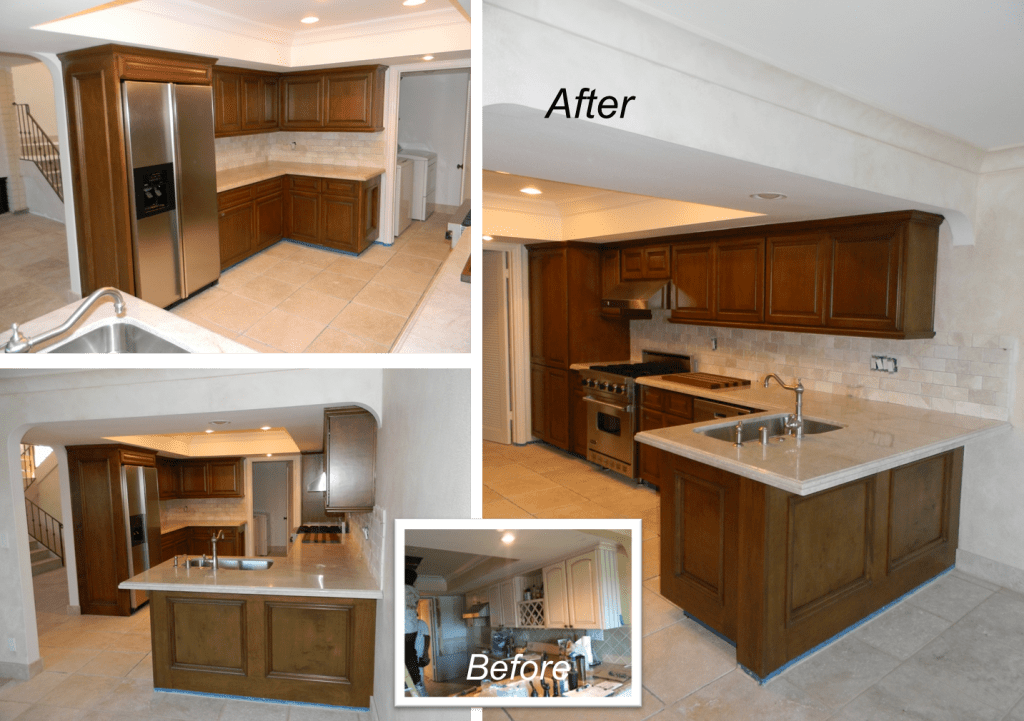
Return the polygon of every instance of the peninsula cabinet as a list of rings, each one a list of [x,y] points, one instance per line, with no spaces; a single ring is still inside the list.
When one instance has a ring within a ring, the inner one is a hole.
[[[546,613],[545,624],[547,628],[599,629],[615,628],[622,625],[621,606],[617,568],[617,548],[611,543],[602,543],[591,551],[545,567],[542,572]]]
[[[602,314],[601,303],[604,282],[602,256],[606,252],[592,244],[567,242],[529,245],[529,303],[533,433],[563,450],[569,450],[571,431],[581,419],[574,418],[573,388],[569,385],[570,365],[575,363],[624,361],[629,359],[629,323]]]
[[[661,488],[661,593],[686,612],[735,643],[738,662],[761,678],[953,566],[957,547],[963,452],[962,447],[868,475],[809,495],[795,495],[764,483],[662,451],[666,476]]]
[[[372,414],[359,407],[345,407],[324,410],[324,466],[326,471],[327,489],[325,500],[325,511],[329,513],[352,512],[368,512],[374,509],[374,496],[377,423]]]
[[[379,236],[380,196],[380,175],[365,181],[289,176],[286,181],[285,212],[285,235],[290,238],[316,244],[330,249],[359,254],[370,246]]]

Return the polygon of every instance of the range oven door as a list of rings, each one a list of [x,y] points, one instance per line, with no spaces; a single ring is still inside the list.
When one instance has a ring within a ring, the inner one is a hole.
[[[635,425],[632,407],[601,399],[588,394],[583,400],[587,403],[588,459],[595,462],[632,477],[634,466],[634,445]]]

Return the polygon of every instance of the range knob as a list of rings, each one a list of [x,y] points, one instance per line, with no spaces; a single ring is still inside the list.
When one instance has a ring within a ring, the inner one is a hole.
[[[592,379],[588,379],[588,383],[589,387],[596,387],[597,383],[596,379],[590,378]]]
[[[620,385],[615,385],[614,388],[614,392],[619,393],[624,393],[625,389],[624,386]]]
[[[599,383],[598,387],[602,390],[608,390],[609,386],[610,385],[606,382],[603,381]]]
[[[585,386],[588,385],[588,379],[584,378],[581,377],[580,381],[581,385]]]

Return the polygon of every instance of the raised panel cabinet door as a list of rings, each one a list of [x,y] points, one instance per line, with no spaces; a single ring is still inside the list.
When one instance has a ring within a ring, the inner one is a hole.
[[[764,321],[764,260],[765,238],[718,241],[716,245],[716,267],[715,316],[717,320],[755,323]]]
[[[646,444],[639,443],[639,474],[642,479],[656,486],[660,485],[661,477],[660,462],[661,464],[660,450]],[[641,431],[656,430],[665,426],[665,418],[662,412],[647,408],[641,408],[639,423]]]
[[[766,298],[765,319],[768,324],[819,326],[824,325],[825,283],[828,263],[829,239],[824,233],[810,233],[793,236],[769,237],[766,242]]]
[[[896,330],[898,326],[900,279],[904,226],[895,224],[879,224],[829,232],[831,243],[830,294],[826,320],[826,326],[864,330]]]
[[[542,575],[546,612],[546,628],[570,628],[569,603],[569,586],[566,573],[566,565],[562,562],[546,567],[542,570]]]
[[[569,590],[569,609],[570,625],[575,628],[602,628],[596,552],[593,552],[565,561]]]
[[[608,291],[621,282],[621,264],[620,251],[616,249],[602,249],[600,254],[602,298],[607,297]],[[607,308],[602,305],[601,314],[607,318],[621,318],[621,308]]]
[[[669,279],[671,276],[671,260],[670,247],[666,245],[662,246],[653,246],[643,248],[643,269],[644,277],[648,279]]]
[[[261,250],[277,242],[283,238],[284,226],[284,198],[283,193],[255,199],[256,245],[257,249]]]
[[[546,249],[530,250],[529,257],[529,277],[531,362],[568,367],[568,338],[569,334],[568,313],[567,261],[565,249]]]
[[[253,205],[251,201],[241,205],[219,211],[218,220],[221,266],[222,270],[242,260],[252,254],[254,246],[254,228]]]
[[[571,435],[570,452],[585,457],[587,452],[587,435],[588,431],[587,418],[587,403],[583,400],[587,393],[580,385],[579,373],[575,371],[570,371],[570,384],[572,388],[571,426]]]
[[[179,494],[180,474],[178,466],[165,459],[158,457],[156,463],[159,497],[160,500],[178,498]]]
[[[500,598],[502,617],[505,626],[518,627],[519,624],[516,611],[517,607],[512,581],[508,580],[499,584]]]
[[[644,278],[643,248],[630,248],[621,250],[621,276],[622,280],[639,280]]]
[[[324,129],[364,132],[377,132],[384,129],[383,116],[384,66],[376,66],[326,74],[324,78],[325,115]]]
[[[242,129],[241,76],[234,73],[216,72],[213,81],[215,113],[215,135],[236,132]]]
[[[264,111],[263,82],[261,77],[255,76],[244,76],[240,78],[241,85],[242,109],[241,130],[253,130],[260,129],[263,124]]]
[[[325,443],[325,465],[327,473],[327,494],[325,500],[325,508],[328,512],[364,510],[372,510],[374,501],[374,483],[376,448],[376,421],[370,413],[360,408],[340,408],[325,411],[326,438]]]
[[[568,450],[570,437],[569,422],[569,404],[570,400],[568,380],[569,372],[559,369],[547,368],[546,388],[548,395],[547,408],[548,412],[549,432],[548,442],[564,450]]]
[[[209,461],[209,495],[223,497],[244,497],[244,488],[240,461],[232,459],[224,461]]]
[[[715,263],[714,244],[709,242],[679,244],[672,247],[672,266],[673,296],[671,318],[681,320],[708,320],[714,317],[714,281]]]
[[[320,198],[318,193],[303,192],[292,190],[288,193],[287,212],[287,236],[292,239],[315,243],[319,243],[319,208]]]
[[[357,252],[361,252],[379,237],[380,199],[380,189],[381,175],[363,183],[361,190],[361,203],[360,222],[357,239]]]
[[[181,474],[180,497],[187,498],[204,497],[209,494],[209,485],[208,464],[201,462],[186,462],[181,464]]]
[[[261,89],[263,97],[261,124],[261,128],[270,130],[277,129],[279,125],[279,85],[277,79],[265,78],[261,82]]]
[[[489,620],[491,627],[496,628],[505,625],[505,618],[502,611],[501,592],[500,584],[494,584],[488,588],[488,603],[490,616]]]
[[[280,127],[285,130],[300,129],[319,129],[323,123],[322,78],[318,75],[302,76],[282,77],[281,82]]]
[[[546,440],[550,437],[550,424],[548,416],[547,370],[543,365],[531,364],[531,420],[532,434],[537,437]]]
[[[357,253],[356,220],[358,210],[357,201],[353,199],[322,195],[321,200],[321,224],[322,234],[320,242],[328,247]]]

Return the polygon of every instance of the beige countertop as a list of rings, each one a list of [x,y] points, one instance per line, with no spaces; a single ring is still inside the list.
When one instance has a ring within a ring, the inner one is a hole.
[[[384,173],[386,169],[361,166],[350,166],[278,161],[272,161],[217,171],[217,192],[222,192],[254,183],[288,174],[344,180],[366,181]]]
[[[701,435],[696,429],[736,424],[736,417],[642,432],[635,437],[639,442],[800,495],[807,495],[963,445],[971,440],[1007,431],[1010,423],[812,391],[805,391],[803,411],[805,417],[843,425],[840,429],[797,439],[788,437],[782,442],[762,446],[753,436],[738,449],[732,443]],[[794,412],[794,393],[774,386],[767,390],[757,383],[739,389],[707,390],[663,380],[657,376],[638,379],[636,383],[767,411],[764,415]]]
[[[171,559],[120,584],[118,588],[167,591],[329,597],[383,599],[381,586],[373,579],[359,545],[350,535],[346,535],[340,544],[290,544],[288,558],[268,557],[275,562],[268,570],[251,571],[175,567]]]
[[[220,519],[210,520],[203,519],[199,520],[179,520],[171,521],[165,524],[161,523],[161,534],[168,534],[186,527],[205,527],[228,528],[241,526],[249,522],[245,519],[238,520],[234,519],[226,520]]]
[[[79,321],[72,331],[42,346],[42,350],[32,351],[46,353],[95,329],[121,322],[139,327],[175,344],[192,353],[254,353],[255,351],[165,310],[123,292],[126,310],[123,318],[116,318],[113,302],[108,296],[102,297]],[[26,336],[31,338],[60,325],[80,306],[81,300],[68,305],[32,320],[19,324],[20,331]],[[0,332],[0,346],[6,343],[11,334],[9,329]]]

